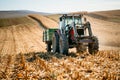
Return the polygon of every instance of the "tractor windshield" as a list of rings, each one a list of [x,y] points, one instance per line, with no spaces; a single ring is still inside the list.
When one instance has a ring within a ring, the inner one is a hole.
[[[77,25],[81,25],[82,23],[81,18],[74,18],[76,26]]]
[[[75,22],[75,24],[80,25],[82,24],[82,21],[80,17],[74,17],[74,21],[73,20],[73,18],[71,17],[69,17],[65,19],[65,26],[68,25],[72,24],[73,23],[71,22]]]
[[[72,24],[73,20],[72,21],[72,17],[70,18],[66,18],[65,21],[65,26],[68,25]]]

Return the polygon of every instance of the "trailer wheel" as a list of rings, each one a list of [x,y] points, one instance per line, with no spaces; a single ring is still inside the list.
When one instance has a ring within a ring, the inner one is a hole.
[[[59,36],[57,32],[54,32],[52,40],[52,45],[53,53],[59,52]]]
[[[90,54],[94,54],[98,52],[99,50],[99,43],[97,37],[93,36],[93,37],[92,39],[94,43],[89,43],[88,48],[88,50]]]
[[[68,41],[67,37],[65,35],[61,35],[60,38],[59,43],[60,53],[67,55],[68,55],[68,47],[69,49]]]
[[[47,52],[51,52],[51,43],[47,43]]]

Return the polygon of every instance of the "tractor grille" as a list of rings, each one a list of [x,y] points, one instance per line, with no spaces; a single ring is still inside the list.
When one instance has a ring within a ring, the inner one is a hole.
[[[77,29],[78,36],[79,35],[84,35],[84,29]]]

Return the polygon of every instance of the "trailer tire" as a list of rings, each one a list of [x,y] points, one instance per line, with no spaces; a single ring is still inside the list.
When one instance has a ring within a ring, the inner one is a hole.
[[[53,53],[54,53],[58,52],[59,54],[59,36],[57,32],[54,32],[53,35],[52,41],[52,45]]]
[[[51,43],[47,43],[47,52],[51,52]]]

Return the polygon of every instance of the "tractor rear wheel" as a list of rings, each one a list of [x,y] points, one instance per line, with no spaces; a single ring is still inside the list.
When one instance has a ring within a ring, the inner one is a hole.
[[[92,41],[93,39],[93,43],[89,43],[88,48],[88,50],[90,54],[94,54],[98,52],[99,48],[99,44],[98,39],[97,37],[93,36]]]
[[[59,43],[60,53],[67,55],[68,55],[68,48],[69,50],[68,39],[67,38],[63,33],[60,37]]]
[[[59,36],[57,32],[54,32],[52,40],[52,45],[53,53],[59,52]]]

